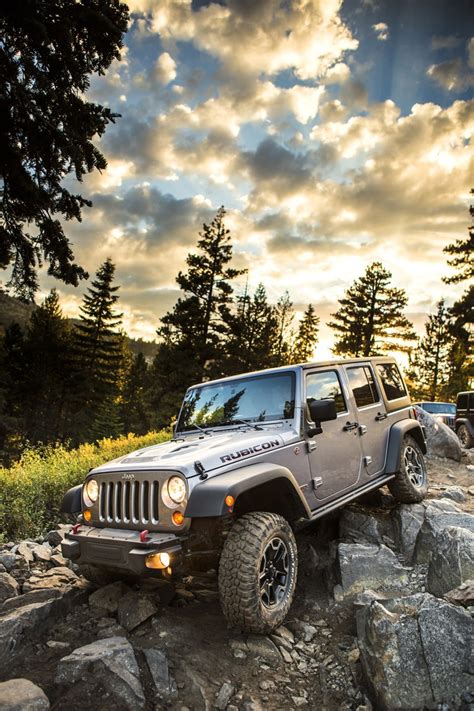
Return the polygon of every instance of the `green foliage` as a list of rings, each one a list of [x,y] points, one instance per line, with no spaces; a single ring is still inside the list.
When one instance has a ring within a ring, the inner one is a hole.
[[[318,339],[319,325],[320,319],[316,314],[313,306],[310,303],[299,324],[298,331],[292,347],[291,356],[291,363],[298,363],[307,362],[312,359]]]
[[[404,290],[388,286],[393,275],[379,262],[375,262],[366,269],[365,274],[354,282],[339,302],[341,308],[332,316],[333,320],[327,324],[337,333],[337,339],[333,350],[335,354],[351,357],[379,355],[382,351],[405,350],[404,342],[416,340],[412,325],[402,313],[407,304],[408,299]]]
[[[49,262],[48,273],[74,286],[88,274],[74,262],[74,256],[60,218],[81,220],[81,209],[92,204],[80,195],[73,194],[61,185],[62,178],[71,173],[79,180],[94,169],[103,170],[108,163],[92,142],[94,136],[101,136],[109,123],[117,117],[110,109],[86,100],[90,74],[103,74],[114,58],[120,58],[120,51],[129,16],[127,6],[117,0],[56,0],[52,2],[17,0],[3,3],[0,21],[1,46],[0,57],[0,86],[1,106],[0,143],[2,147],[0,162],[1,190],[0,267],[13,266],[11,283],[22,298],[31,299],[37,288],[36,269],[43,259]]]
[[[142,353],[138,353],[135,357],[130,360],[125,374],[121,397],[120,411],[123,424],[123,429],[126,433],[133,432],[136,434],[144,434],[151,429],[152,413],[147,400],[147,392],[150,386],[150,377],[149,368],[144,356]]]
[[[408,376],[412,382],[412,396],[416,399],[423,399],[434,401],[446,398],[451,374],[451,364],[453,345],[453,339],[450,332],[450,313],[443,300],[438,303],[436,312],[429,315],[425,327],[425,335],[420,340],[412,356]]]
[[[459,239],[453,243],[446,246],[443,251],[453,258],[448,260],[448,265],[452,267],[456,273],[449,277],[444,278],[445,283],[450,284],[474,279],[474,223],[468,227],[468,234],[467,238],[463,240]],[[469,210],[471,218],[474,220],[474,206],[471,205]],[[471,189],[471,194],[474,195],[474,189]]]
[[[89,469],[138,449],[162,442],[169,438],[169,432],[163,431],[150,433],[139,437],[132,434],[114,439],[104,439],[96,444],[84,444],[73,450],[69,450],[63,446],[48,446],[41,451],[33,449],[26,451],[20,460],[8,469],[0,468],[0,537],[6,540],[37,536],[61,521],[60,507],[63,495],[70,487],[82,483]]]

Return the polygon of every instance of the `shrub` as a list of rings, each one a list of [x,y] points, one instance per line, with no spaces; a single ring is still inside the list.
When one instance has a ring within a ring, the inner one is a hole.
[[[0,468],[0,539],[9,540],[38,536],[61,521],[60,507],[63,495],[69,488],[82,482],[89,469],[138,449],[164,441],[169,437],[169,432],[161,431],[139,436],[132,434],[114,439],[104,439],[95,444],[84,444],[75,449],[69,450],[62,445],[46,447],[41,450],[30,449],[25,452],[20,460],[8,469]]]

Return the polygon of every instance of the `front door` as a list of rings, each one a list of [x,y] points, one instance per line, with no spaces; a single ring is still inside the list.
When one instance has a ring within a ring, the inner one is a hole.
[[[384,469],[388,431],[385,407],[377,387],[371,365],[367,364],[358,365],[345,367],[349,385],[354,398],[356,409],[356,419],[358,423],[361,443],[364,456],[364,466],[368,476],[378,476]]]
[[[346,426],[354,419],[347,391],[345,393],[337,367],[306,372],[305,392],[307,404],[314,400],[332,398],[336,401],[337,419],[322,423],[323,432],[307,439],[307,443],[311,474],[311,487],[308,493],[308,503],[313,510],[321,501],[329,499],[354,486],[360,477],[362,454],[358,429]]]

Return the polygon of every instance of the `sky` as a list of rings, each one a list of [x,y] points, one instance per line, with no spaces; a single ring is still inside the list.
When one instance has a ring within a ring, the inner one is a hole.
[[[122,114],[97,143],[110,164],[106,172],[88,175],[80,191],[94,202],[79,224],[66,224],[78,260],[92,274],[109,255],[115,261],[125,328],[132,336],[153,339],[160,319],[180,295],[174,279],[197,240],[199,231],[224,204],[233,241],[236,267],[247,269],[250,289],[263,282],[273,302],[287,289],[299,315],[311,301],[321,318],[320,344],[315,356],[328,357],[334,338],[325,323],[350,284],[376,259],[392,272],[394,286],[405,288],[410,298],[407,313],[421,332],[426,315],[443,296],[450,305],[466,286],[445,286],[441,278],[450,273],[442,247],[467,233],[470,188],[474,186],[474,25],[469,0],[219,0],[130,0],[131,20],[121,61],[115,61],[104,76],[92,79],[88,97]],[[74,289],[42,276],[42,292],[58,287],[66,314],[77,315],[85,283]],[[234,283],[237,294],[245,290],[244,277]]]

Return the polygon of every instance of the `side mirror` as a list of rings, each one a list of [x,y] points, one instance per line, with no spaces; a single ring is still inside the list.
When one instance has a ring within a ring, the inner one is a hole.
[[[313,436],[322,432],[322,429],[319,423],[337,419],[337,413],[336,404],[334,399],[324,399],[322,400],[314,400],[309,403],[309,408],[310,416],[316,426],[308,430],[308,435]]]

